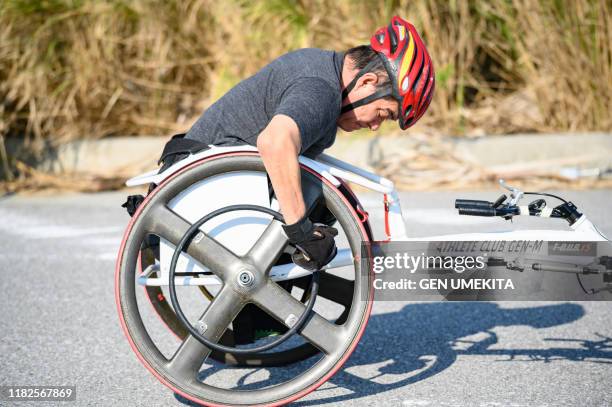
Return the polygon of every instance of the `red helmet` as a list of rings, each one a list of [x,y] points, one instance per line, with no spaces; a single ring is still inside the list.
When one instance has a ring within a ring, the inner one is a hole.
[[[422,116],[429,106],[435,86],[434,69],[431,59],[421,39],[414,26],[398,16],[394,16],[388,26],[378,29],[370,40],[372,48],[383,57],[384,64],[393,84],[392,93],[399,103],[399,121],[401,129],[406,129],[412,125]]]
[[[381,58],[391,81],[391,88],[383,88],[370,96],[346,106],[343,111],[349,110],[377,99],[391,95],[398,100],[399,105],[398,120],[401,128],[405,129],[413,125],[426,111],[431,101],[435,86],[434,69],[431,59],[421,39],[414,26],[398,16],[394,16],[388,26],[379,28],[371,38],[370,42],[371,46]],[[369,71],[373,65],[363,68],[343,93],[344,98],[354,86],[358,77]]]

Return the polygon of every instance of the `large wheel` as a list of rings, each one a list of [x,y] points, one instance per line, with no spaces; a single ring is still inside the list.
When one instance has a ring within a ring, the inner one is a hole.
[[[210,358],[222,363],[242,367],[252,366],[259,367],[268,367],[283,366],[302,361],[311,357],[319,352],[318,348],[308,343],[303,343],[280,350],[270,351],[261,353],[235,354],[215,350],[211,352]],[[338,316],[333,322],[338,325],[344,323],[350,309],[354,292],[353,281],[330,273],[325,273],[320,276],[321,281],[318,296],[341,307],[341,311]],[[169,302],[168,297],[162,288],[158,286],[146,286],[145,290],[150,303],[167,328],[180,340],[185,340],[189,332],[181,323]],[[142,244],[140,260],[140,272],[159,262],[159,238]],[[308,298],[306,294],[310,278],[304,277],[284,282],[282,286],[289,291],[294,287],[299,287],[303,292],[301,302],[305,303]],[[353,209],[364,214],[356,197],[347,185],[343,183],[338,189]],[[233,330],[229,327],[220,339],[220,343],[227,346],[235,346],[236,342]],[[202,293],[211,302],[214,297],[206,286],[199,286]],[[366,218],[360,219],[370,240],[373,236]],[[287,262],[286,258],[278,260],[277,264],[283,264]],[[318,221],[315,215],[312,221]],[[262,339],[255,343],[266,340]]]
[[[140,269],[141,248],[152,233],[175,246],[191,224],[173,203],[187,190],[200,182],[246,171],[255,174],[266,174],[261,160],[254,154],[235,153],[194,163],[173,175],[147,196],[128,226],[119,254],[116,273],[116,296],[120,319],[131,346],[145,366],[163,383],[186,398],[199,403],[243,405],[283,404],[303,396],[324,383],[341,367],[357,344],[367,324],[373,298],[369,264],[360,262],[361,243],[368,240],[368,234],[359,218],[347,200],[335,187],[308,170],[302,169],[302,181],[307,208],[322,200],[336,218],[346,244],[354,257],[353,265],[340,273],[328,272],[328,280],[321,279],[321,295],[323,299],[300,333],[304,345],[292,343],[289,347],[315,348],[319,352],[287,377],[287,370],[270,368],[265,379],[246,384],[244,380],[235,380],[236,370],[224,365],[209,365],[211,351],[189,334],[179,344],[172,346],[168,338],[160,338],[160,332],[148,318],[137,282]],[[212,230],[207,229],[188,248],[187,253],[222,280],[223,284],[207,307],[197,286],[179,287],[179,298],[185,298],[186,307],[181,300],[181,306],[195,326],[204,327],[203,334],[208,340],[219,341],[241,309],[251,302],[284,325],[290,326],[292,317],[300,316],[306,307],[301,301],[268,277],[269,271],[288,244],[279,223],[270,218],[245,254],[233,248],[234,241],[215,237]],[[344,288],[352,284],[351,305],[338,315],[327,316],[325,290],[333,285],[329,281],[345,280]],[[237,274],[245,269],[255,274],[255,284],[246,288],[238,283]],[[193,292],[198,294],[197,299],[189,295]]]

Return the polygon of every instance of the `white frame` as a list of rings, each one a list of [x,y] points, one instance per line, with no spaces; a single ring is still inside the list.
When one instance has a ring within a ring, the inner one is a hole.
[[[561,241],[605,241],[606,239],[587,218],[584,214],[572,226],[570,231],[548,230],[531,230],[505,231],[489,233],[472,233],[443,235],[408,238],[406,232],[406,226],[402,215],[400,199],[392,181],[378,175],[326,154],[321,154],[314,160],[303,156],[299,156],[299,162],[319,174],[335,186],[341,186],[340,179],[353,183],[386,196],[389,224],[389,232],[388,241],[427,241],[532,240]],[[211,145],[209,149],[192,155],[176,163],[161,173],[154,170],[130,179],[126,182],[127,187],[152,183],[159,184],[170,175],[194,162],[204,158],[238,152],[257,152],[256,147],[248,146],[220,147]],[[277,281],[297,278],[309,274],[308,271],[295,265],[274,266],[271,271],[271,277]],[[156,263],[143,271],[138,281],[140,285],[151,285],[155,286],[168,285],[168,275],[164,272],[157,278],[149,277],[160,265]],[[202,277],[176,277],[176,285],[198,285],[221,284],[213,274]],[[348,249],[340,250],[336,258],[324,268],[329,269],[351,265],[353,261]]]

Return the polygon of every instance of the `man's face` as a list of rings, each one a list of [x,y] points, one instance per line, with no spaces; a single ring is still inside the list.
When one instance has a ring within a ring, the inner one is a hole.
[[[383,121],[388,120],[397,121],[397,116],[398,104],[396,100],[379,99],[367,104],[356,108],[341,115],[337,122],[339,127],[343,130],[349,132],[363,128],[368,128],[373,131],[378,129]]]
[[[343,130],[349,132],[363,128],[368,128],[376,131],[384,120],[392,120],[397,121],[398,109],[398,103],[395,99],[389,98],[377,99],[377,100],[344,113],[339,118],[337,122],[338,126]],[[377,91],[376,87],[378,80],[375,74],[367,73],[358,81],[355,87],[349,94],[344,103],[352,103],[368,96]]]

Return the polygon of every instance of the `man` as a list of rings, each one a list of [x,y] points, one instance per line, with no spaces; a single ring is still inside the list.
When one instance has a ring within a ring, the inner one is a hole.
[[[308,269],[319,269],[333,259],[336,252],[334,237],[337,232],[333,228],[313,223],[305,214],[305,206],[302,194],[298,155],[314,157],[334,143],[337,127],[349,132],[362,128],[377,129],[384,120],[398,120],[401,128],[405,129],[414,124],[425,112],[431,100],[435,84],[433,64],[414,26],[395,15],[388,26],[378,29],[371,39],[370,45],[353,48],[344,53],[314,49],[302,49],[284,55],[273,61],[253,76],[241,82],[206,110],[180,143],[191,143],[196,146],[249,144],[257,147],[269,176],[286,224],[284,229],[290,241],[299,250],[292,260]],[[186,156],[167,146],[162,157],[165,167]]]

